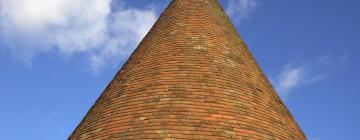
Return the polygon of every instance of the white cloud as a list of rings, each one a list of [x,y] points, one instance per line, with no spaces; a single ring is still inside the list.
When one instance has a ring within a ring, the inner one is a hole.
[[[256,0],[229,0],[228,7],[227,6],[226,10],[229,16],[233,18],[235,22],[237,22],[244,18],[246,18],[249,14],[257,5],[257,4]]]
[[[293,68],[287,68],[283,71],[282,71],[278,77],[278,84],[276,88],[278,92],[282,94],[283,95],[287,93],[293,88],[300,85],[303,82],[305,74],[304,69],[300,67],[295,67]]]
[[[85,54],[94,70],[98,70],[102,67],[116,62],[121,58],[130,54],[139,42],[146,34],[156,20],[156,13],[154,9],[149,8],[144,10],[132,8],[127,8],[122,1],[102,0],[4,0],[0,0],[0,41],[7,45],[1,46],[8,48],[16,57],[30,62],[33,57],[40,53],[53,51],[57,52],[63,56],[72,56],[74,53]],[[112,6],[115,2],[117,2],[117,6]]]
[[[309,84],[323,80],[328,76],[327,72],[321,71],[323,72],[319,71],[321,69],[319,65],[324,65],[319,62],[308,63],[302,62],[303,63],[295,62],[291,62],[290,64],[286,65],[280,73],[276,78],[274,82],[275,88],[279,94],[283,99],[286,99],[289,95],[289,93],[296,88],[304,85]],[[324,58],[320,58],[319,60],[320,60]]]
[[[98,69],[105,66],[107,60],[110,63],[116,63],[119,59],[112,59],[116,56],[128,56],[136,47],[141,40],[146,34],[152,26],[155,21],[156,21],[156,17],[155,10],[151,9],[146,10],[132,9],[120,9],[110,15],[108,31],[111,37],[106,38],[106,46],[100,49],[99,52],[91,56],[92,63],[91,63],[94,68]],[[113,60],[113,62],[110,61]]]

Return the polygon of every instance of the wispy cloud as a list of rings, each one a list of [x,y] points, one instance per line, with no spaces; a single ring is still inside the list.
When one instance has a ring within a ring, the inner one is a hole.
[[[320,73],[313,73],[312,68],[302,65],[288,65],[288,66],[284,68],[282,72],[278,75],[277,80],[276,84],[275,82],[276,89],[280,95],[284,98],[286,98],[291,91],[295,88],[306,84],[310,84],[315,82],[320,81],[326,78],[326,74]]]
[[[71,56],[75,54],[81,54],[85,55],[90,66],[96,71],[107,65],[112,64],[120,59],[129,55],[151,27],[156,19],[156,11],[152,8],[144,9],[128,8],[122,1],[102,0],[4,0],[0,0],[0,42],[13,53],[15,57],[31,63],[33,57],[40,53],[49,52],[56,52],[63,56]]]
[[[341,62],[344,63],[347,61],[348,61],[349,56],[350,55],[346,53],[344,54],[343,55],[341,59]]]
[[[315,137],[311,138],[308,140],[321,140],[319,138]]]
[[[229,16],[232,17],[235,22],[237,22],[244,18],[248,17],[249,13],[253,11],[253,10],[257,5],[257,1],[255,0],[229,0],[228,6],[227,6],[226,10]]]
[[[270,79],[276,90],[282,99],[286,100],[297,88],[323,81],[324,80],[330,78],[332,73],[336,71],[340,67],[342,67],[338,65],[344,64],[350,56],[349,57],[348,53],[343,53],[345,54],[339,55],[325,54],[320,57],[316,59],[311,60],[305,59],[296,59],[291,61],[286,64],[278,74],[274,74]]]
[[[325,56],[320,58],[315,61],[311,62],[299,61],[293,61],[286,65],[280,73],[276,76],[275,81],[273,81],[275,88],[279,94],[283,99],[286,99],[289,95],[295,88],[321,81],[327,78],[329,73],[322,68],[329,64],[328,58],[329,59],[330,59],[328,55]]]
[[[278,77],[278,81],[276,89],[280,93],[284,96],[286,94],[293,88],[300,85],[304,79],[304,69],[301,67],[294,67],[292,68],[287,68],[281,72],[279,76]]]

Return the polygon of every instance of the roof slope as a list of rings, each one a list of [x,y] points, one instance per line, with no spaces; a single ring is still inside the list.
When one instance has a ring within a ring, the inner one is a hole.
[[[306,140],[305,136],[268,81],[217,0],[173,0],[150,31],[111,82],[68,139],[163,139],[167,138],[182,139],[261,139]]]

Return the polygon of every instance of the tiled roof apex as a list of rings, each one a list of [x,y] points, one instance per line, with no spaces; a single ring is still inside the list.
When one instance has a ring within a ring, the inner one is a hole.
[[[68,139],[74,140],[83,139],[242,139],[250,140],[254,139],[269,140],[306,140],[306,137],[269,82],[226,14],[217,0],[173,0],[128,60],[119,71]]]

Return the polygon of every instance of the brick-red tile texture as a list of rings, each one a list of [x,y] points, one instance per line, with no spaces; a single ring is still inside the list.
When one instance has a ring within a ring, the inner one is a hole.
[[[165,11],[131,56],[101,95],[69,138],[73,140],[82,139],[222,139],[233,139],[250,140],[254,139],[275,140],[306,140],[305,136],[263,73],[217,0],[173,0]]]

